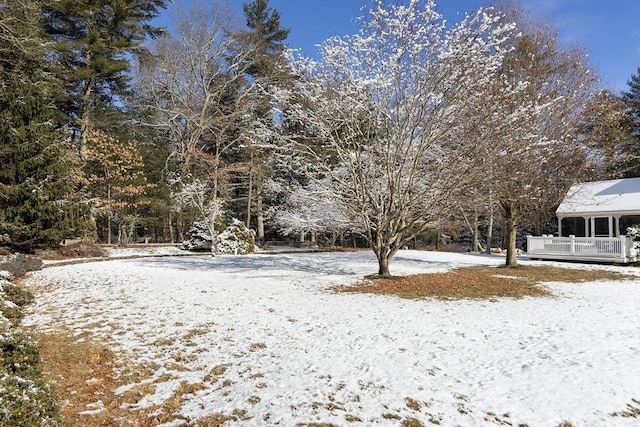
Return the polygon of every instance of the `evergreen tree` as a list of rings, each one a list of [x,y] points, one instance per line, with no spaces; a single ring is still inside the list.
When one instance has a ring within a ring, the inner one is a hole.
[[[623,92],[622,99],[627,107],[627,114],[632,122],[632,137],[636,140],[632,150],[632,159],[629,164],[627,169],[626,176],[631,177],[640,177],[640,67],[637,68],[636,74],[631,76],[630,80],[627,83],[630,89],[626,92]]]
[[[250,63],[246,70],[247,74],[255,78],[271,77],[278,68],[273,66],[283,62],[281,55],[285,48],[284,42],[290,33],[290,29],[281,27],[279,12],[268,6],[268,0],[255,0],[251,3],[243,3],[243,10],[246,17],[246,24],[249,30],[236,33],[233,37],[240,43],[241,47],[240,51],[245,52]]]
[[[586,103],[582,112],[578,128],[580,139],[585,146],[586,157],[588,166],[586,180],[618,179],[628,176],[633,172],[635,159],[638,155],[637,150],[638,140],[633,135],[634,124],[629,113],[629,108],[622,98],[609,91],[604,90],[597,93]]]
[[[65,201],[70,189],[66,175],[70,167],[64,156],[66,135],[60,130],[62,117],[58,114],[53,101],[59,89],[58,83],[45,68],[46,45],[43,41],[40,2],[36,0],[5,1],[0,9],[0,145],[0,244],[8,244],[20,250],[31,250],[56,243],[68,235],[75,224],[71,218],[77,217],[77,212],[73,214],[74,207]]]
[[[263,186],[268,171],[266,150],[270,145],[268,137],[274,129],[268,97],[264,92],[276,85],[283,86],[289,77],[283,54],[286,47],[284,43],[291,30],[281,26],[279,11],[268,6],[268,0],[254,0],[250,3],[242,3],[248,30],[235,33],[233,37],[237,44],[235,54],[243,57],[246,64],[243,68],[248,80],[255,82],[254,88],[259,88],[255,94],[255,104],[252,123],[247,134],[247,149],[244,154],[248,173],[246,226],[250,228],[251,218],[251,206],[255,191],[257,236],[259,241],[264,241]]]
[[[129,93],[131,81],[129,55],[144,55],[147,51],[141,46],[147,36],[156,37],[162,33],[161,29],[147,23],[159,14],[158,8],[166,8],[166,0],[60,0],[47,4],[44,13],[47,33],[55,43],[56,59],[60,65],[59,73],[64,78],[67,93],[62,107],[81,144],[85,142],[86,134],[101,113],[123,104],[125,95]]]

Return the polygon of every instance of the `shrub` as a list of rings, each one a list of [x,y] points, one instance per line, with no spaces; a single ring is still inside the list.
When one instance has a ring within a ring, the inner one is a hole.
[[[0,270],[8,271],[15,277],[20,277],[31,271],[40,270],[42,267],[42,260],[38,258],[28,257],[22,254],[13,254],[13,255],[2,257],[0,259]]]
[[[62,257],[67,258],[75,258],[98,257],[104,257],[108,256],[107,252],[101,247],[97,245],[81,243],[74,243],[64,246],[62,246],[56,250]]]
[[[0,294],[2,298],[11,302],[15,304],[20,307],[22,307],[31,303],[34,301],[34,297],[32,293],[19,286],[13,284],[5,280],[4,281],[0,279]]]
[[[0,372],[14,374],[18,376],[33,377],[37,377],[41,375],[40,364],[40,355],[38,346],[35,343],[34,337],[18,328],[16,328],[7,322],[4,322],[0,329],[0,350],[2,357],[0,360]]]
[[[634,249],[640,250],[640,225],[635,225],[627,228],[627,236],[629,236],[633,237],[634,243]]]
[[[255,252],[255,232],[249,229],[240,221],[234,218],[231,225],[230,225],[219,235],[218,252],[224,254],[233,254],[235,255],[251,253]]]
[[[182,243],[181,248],[186,250],[195,251],[207,251],[211,250],[211,244],[212,240],[211,235],[208,229],[203,221],[195,221],[189,230],[186,234],[187,239]]]
[[[0,305],[4,308],[0,317],[0,425],[23,426],[57,426],[62,425],[58,405],[55,394],[42,378],[40,351],[33,336],[16,326],[22,315],[21,307],[13,302],[5,299],[8,289],[8,294],[21,304],[25,304],[32,299],[31,295],[5,280],[1,282],[3,291],[0,295]]]
[[[0,315],[7,319],[16,325],[21,321],[24,315],[21,308],[29,303],[33,302],[34,298],[32,294],[26,290],[13,284],[7,280],[0,278]]]
[[[255,232],[249,229],[240,221],[234,218],[229,226],[218,235],[218,253],[223,254],[242,254],[253,253],[255,250]],[[187,234],[188,240],[184,241],[181,246],[182,249],[194,251],[206,251],[211,249],[212,238],[206,226],[200,221],[195,221]]]
[[[57,401],[49,386],[40,379],[24,378],[6,373],[0,373],[0,425],[11,426],[58,426],[62,425]]]

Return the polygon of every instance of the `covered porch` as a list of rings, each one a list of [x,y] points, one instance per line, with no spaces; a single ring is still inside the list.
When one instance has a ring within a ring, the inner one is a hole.
[[[527,236],[527,254],[532,259],[567,260],[619,263],[631,263],[640,261],[638,250],[634,248],[634,242],[632,238],[627,236],[613,237],[578,237],[574,236],[564,237],[545,236],[539,237]]]
[[[538,237],[527,236],[527,254],[533,259],[572,260],[623,263],[640,262],[640,251],[631,236],[627,236],[627,228],[640,225],[640,178],[624,179],[577,184],[571,187],[566,196],[556,211],[558,218],[558,234]]]

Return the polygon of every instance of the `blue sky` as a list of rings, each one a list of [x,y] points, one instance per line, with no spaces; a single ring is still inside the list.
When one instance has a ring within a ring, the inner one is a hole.
[[[521,0],[524,7],[542,20],[558,28],[561,39],[564,43],[581,45],[589,54],[592,66],[602,78],[602,86],[617,93],[628,88],[626,83],[640,66],[640,0]],[[358,30],[353,21],[361,14],[361,6],[371,4],[369,0],[269,0],[269,5],[280,12],[282,25],[292,30],[287,42],[290,47],[300,49],[308,56],[315,56],[318,50],[315,46],[330,36],[352,34]],[[476,9],[485,3],[481,0],[437,0],[437,7],[449,21],[455,21],[466,12]],[[242,4],[251,0],[230,0],[231,4],[242,18]],[[190,0],[173,0],[177,3],[188,3]]]

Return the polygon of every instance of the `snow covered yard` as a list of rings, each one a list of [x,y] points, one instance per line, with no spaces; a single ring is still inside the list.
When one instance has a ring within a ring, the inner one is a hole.
[[[399,425],[410,421],[447,426],[505,425],[556,426],[568,421],[573,426],[637,426],[640,419],[621,416],[639,406],[631,399],[640,399],[640,276],[639,268],[565,265],[570,268],[605,268],[636,274],[638,281],[606,281],[578,284],[548,283],[555,297],[472,301],[410,300],[389,296],[331,292],[329,286],[354,282],[378,269],[372,252],[205,257],[145,258],[52,267],[33,273],[26,282],[37,298],[24,322],[44,332],[68,328],[77,334],[88,331],[95,337],[111,344],[119,357],[152,368],[151,376],[119,388],[118,393],[144,389],[145,395],[129,411],[150,410],[151,417],[169,409],[161,404],[183,392],[181,404],[166,425],[180,425],[216,414],[237,414],[227,425],[292,425],[319,423],[339,425]],[[408,251],[399,253],[390,266],[393,275],[443,271],[457,266],[501,264],[503,258],[443,253]]]

